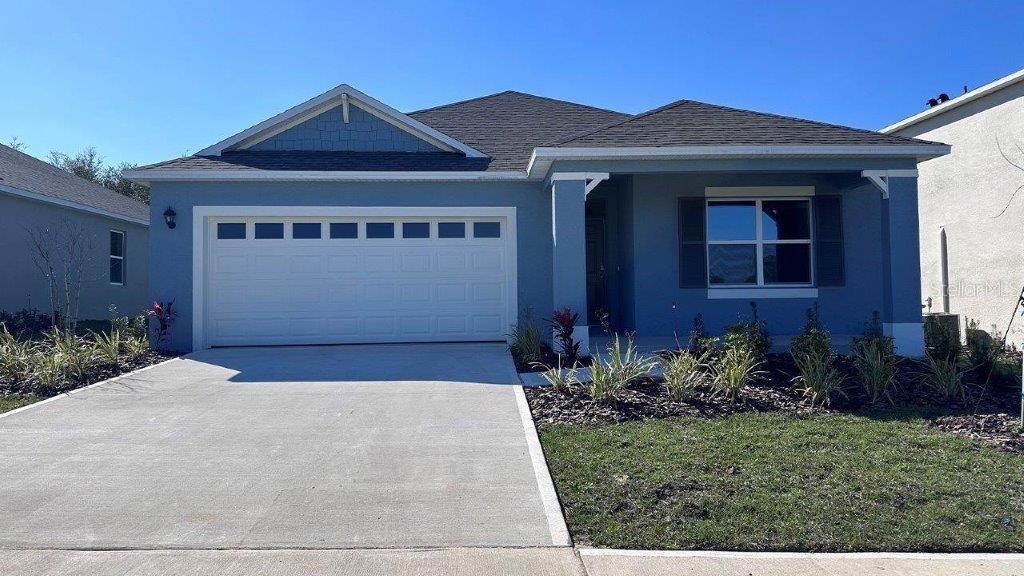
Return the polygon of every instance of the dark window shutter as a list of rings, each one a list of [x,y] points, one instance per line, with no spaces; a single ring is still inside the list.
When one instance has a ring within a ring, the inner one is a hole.
[[[679,238],[680,242],[679,261],[679,279],[681,288],[702,288],[707,286],[705,214],[705,203],[703,198],[680,198],[679,203]]]
[[[818,286],[845,286],[845,273],[843,231],[842,218],[842,200],[840,196],[818,196],[814,198],[815,236],[815,252],[816,280]]]

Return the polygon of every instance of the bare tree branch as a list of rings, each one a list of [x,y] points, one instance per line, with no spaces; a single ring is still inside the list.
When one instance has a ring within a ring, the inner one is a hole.
[[[993,218],[1001,217],[1008,209],[1016,197],[1024,188],[1024,183],[1015,189],[1003,207]],[[1017,163],[1009,157],[1003,149],[998,136],[996,136],[997,147],[1004,160],[1019,170],[1024,171],[1024,165]],[[1016,148],[1024,159],[1024,150],[1018,142],[1013,142]]]

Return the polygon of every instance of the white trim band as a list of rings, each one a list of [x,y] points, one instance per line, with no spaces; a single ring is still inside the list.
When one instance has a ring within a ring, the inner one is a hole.
[[[781,299],[818,298],[818,288],[812,287],[761,287],[739,288],[712,288],[707,289],[707,298],[712,300],[717,299]]]

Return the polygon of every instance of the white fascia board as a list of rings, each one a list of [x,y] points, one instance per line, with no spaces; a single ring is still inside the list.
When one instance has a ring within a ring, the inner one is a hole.
[[[519,171],[442,171],[426,172],[402,171],[279,171],[253,170],[218,170],[151,169],[125,172],[125,178],[138,182],[185,181],[206,182],[221,181],[314,181],[339,182],[446,182],[527,180],[526,172]]]
[[[21,189],[0,184],[0,192],[5,192],[13,195],[46,203],[59,206],[78,211],[105,217],[148,227],[150,222],[147,220],[134,218],[118,214],[102,209],[72,201],[53,197]]]
[[[889,134],[897,132],[903,129],[926,120],[1013,85],[1020,81],[1024,80],[1024,68],[1015,72],[933,107],[880,129],[879,132]]]
[[[281,125],[292,126],[341,103],[342,94],[348,94],[350,104],[355,104],[381,118],[412,133],[449,149],[463,152],[468,157],[487,157],[483,153],[420,122],[346,84],[342,84],[332,89],[219,142],[198,152],[199,156],[217,156],[226,150],[242,145],[250,146],[279,132],[275,132]]]
[[[535,178],[542,178],[552,162],[562,160],[672,160],[750,158],[811,158],[815,157],[836,158],[893,157],[931,158],[947,154],[951,151],[948,145],[911,144],[858,146],[842,145],[765,145],[707,146],[639,147],[567,148],[538,147],[534,149],[526,172]]]

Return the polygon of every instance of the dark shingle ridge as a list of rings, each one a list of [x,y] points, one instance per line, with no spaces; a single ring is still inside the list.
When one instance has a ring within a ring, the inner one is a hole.
[[[524,96],[563,105],[568,105],[600,112],[610,113],[623,115],[627,117],[632,117],[628,113],[581,103],[560,99],[509,89],[485,95],[440,105],[405,113],[408,115],[430,112],[474,102],[506,95],[513,95]]]
[[[725,111],[752,115],[779,120],[803,123],[827,128],[854,132],[901,141],[911,144],[927,144],[942,145],[941,143],[908,137],[884,134],[873,130],[842,125],[792,116],[739,108],[688,99],[681,99],[635,115],[599,128],[578,134],[554,144],[554,146],[561,146],[615,127],[645,118],[684,105],[700,106]]]

